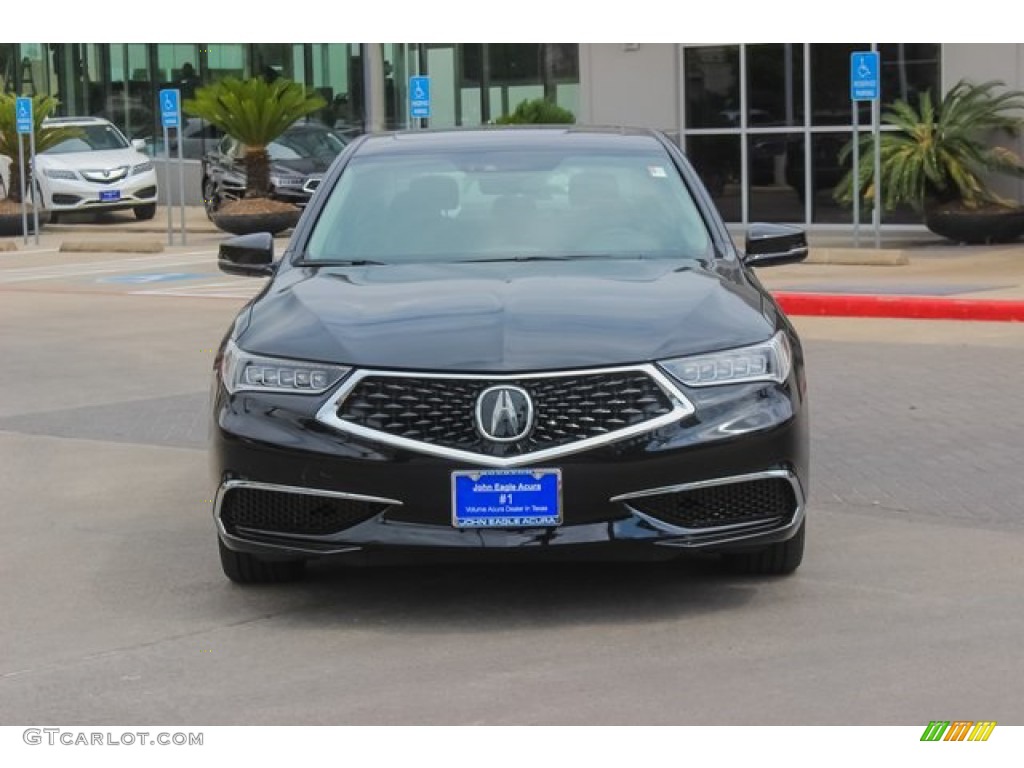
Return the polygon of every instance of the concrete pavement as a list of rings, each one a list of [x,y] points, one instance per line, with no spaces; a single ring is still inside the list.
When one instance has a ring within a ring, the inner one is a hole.
[[[811,233],[811,255],[806,263],[761,270],[757,274],[789,314],[1024,321],[1024,243],[986,246],[961,246],[938,239],[924,231],[886,233],[881,249],[849,247],[845,233]],[[94,251],[106,253],[144,253],[172,249],[168,244],[166,209],[160,208],[154,220],[137,222],[129,211],[96,216],[62,216],[61,223],[44,226],[37,246],[31,236],[27,245],[22,238],[0,238],[0,257],[5,261],[39,251]],[[213,248],[228,236],[209,223],[201,206],[189,206],[184,210],[187,246]],[[180,245],[180,210],[173,209],[174,246]]]

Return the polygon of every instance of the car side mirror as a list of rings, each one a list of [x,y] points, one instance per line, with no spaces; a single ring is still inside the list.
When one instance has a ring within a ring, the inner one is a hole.
[[[752,267],[781,265],[803,261],[809,253],[805,230],[793,226],[778,224],[755,223],[751,224],[746,237],[744,263]]]
[[[273,275],[275,270],[273,263],[273,237],[270,233],[260,232],[236,237],[219,244],[218,265],[221,271],[233,275],[256,277],[263,277]]]
[[[145,153],[147,147],[145,139],[134,139],[131,141],[131,145],[134,150]]]

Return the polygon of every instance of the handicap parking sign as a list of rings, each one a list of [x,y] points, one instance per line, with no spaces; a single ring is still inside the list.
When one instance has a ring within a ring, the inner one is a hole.
[[[176,89],[165,89],[160,91],[159,96],[159,101],[162,127],[167,128],[176,128],[180,127],[180,92]]]
[[[410,118],[429,118],[431,110],[430,85],[430,76],[414,76],[410,78],[409,92],[410,106]]]
[[[15,109],[16,117],[16,129],[17,133],[22,134],[32,133],[33,127],[33,103],[31,98],[27,97],[17,97]]]

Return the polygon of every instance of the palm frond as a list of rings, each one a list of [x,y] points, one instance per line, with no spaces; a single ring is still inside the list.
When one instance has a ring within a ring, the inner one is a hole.
[[[928,91],[920,93],[915,104],[898,99],[885,107],[881,121],[898,130],[883,132],[880,139],[882,202],[887,210],[906,203],[920,210],[929,198],[958,199],[971,206],[1001,199],[990,190],[985,174],[993,172],[1024,176],[1024,159],[1010,149],[992,143],[993,135],[1002,132],[1012,136],[1019,134],[1024,124],[1024,91],[1006,90],[1003,82],[991,81],[975,84],[962,79],[936,101]],[[862,145],[862,156],[856,179],[850,169],[833,191],[834,198],[843,203],[852,203],[855,182],[862,197],[873,202],[874,190],[872,147],[870,136]],[[852,142],[848,142],[839,153],[839,163],[848,164],[852,152]]]
[[[16,201],[21,201],[21,170],[17,161],[19,141],[16,122],[16,94],[0,94],[0,154],[12,158],[7,196]],[[55,112],[60,103],[54,97],[36,94],[33,98],[33,128],[36,153],[41,153],[67,140],[81,135],[81,129],[70,127],[43,126],[44,121]],[[28,141],[24,139],[27,153]]]
[[[269,188],[269,158],[265,148],[295,122],[326,106],[325,100],[318,95],[309,93],[302,85],[282,78],[271,82],[259,77],[246,80],[229,77],[211,85],[198,89],[194,98],[185,100],[183,107],[186,113],[206,120],[244,145],[247,170],[246,196],[265,196]]]

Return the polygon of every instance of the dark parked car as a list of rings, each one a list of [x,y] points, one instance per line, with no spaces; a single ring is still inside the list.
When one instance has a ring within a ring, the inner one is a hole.
[[[247,235],[221,244],[219,263],[225,273],[271,277],[265,289],[242,310],[217,351],[214,375],[212,455],[217,485],[214,512],[224,573],[238,583],[296,578],[311,557],[388,551],[406,556],[627,555],[673,557],[692,549],[720,553],[732,568],[756,574],[790,574],[802,561],[809,457],[803,357],[796,333],[750,267],[801,260],[807,253],[804,232],[784,226],[752,225],[744,254],[738,251],[686,158],[666,137],[652,132],[567,127],[421,132],[357,137],[340,157],[306,210],[281,258],[274,261],[270,234]]]
[[[269,145],[271,194],[272,198],[304,207],[328,168],[349,141],[340,131],[315,122],[294,124]],[[233,137],[224,136],[213,151],[204,156],[202,162],[202,189],[207,214],[212,215],[227,201],[238,199],[244,195],[246,184],[246,170],[243,157],[245,147]]]

